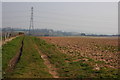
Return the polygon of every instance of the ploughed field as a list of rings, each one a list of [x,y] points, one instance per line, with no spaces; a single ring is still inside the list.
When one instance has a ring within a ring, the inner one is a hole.
[[[3,45],[2,46],[2,74],[3,78],[119,78],[118,69],[118,53],[119,55],[118,48],[118,43],[117,38],[103,38],[83,37],[40,37],[24,36],[20,36]]]
[[[40,37],[45,40],[49,43],[51,43],[55,45],[56,45],[56,46],[60,52],[69,56],[72,60],[73,61],[66,60],[67,63],[74,62],[84,61],[83,62],[83,63],[87,63],[94,68],[92,69],[95,70],[99,71],[104,68],[105,70],[106,68],[106,70],[110,68],[113,69],[117,70],[119,66],[118,63],[119,59],[118,61],[120,52],[118,52],[118,38],[116,37]]]

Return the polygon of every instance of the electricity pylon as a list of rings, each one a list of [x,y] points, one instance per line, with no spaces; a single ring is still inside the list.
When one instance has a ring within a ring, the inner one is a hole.
[[[34,27],[33,20],[33,7],[31,7],[31,15],[30,22],[29,31],[29,35],[33,35],[34,31]]]

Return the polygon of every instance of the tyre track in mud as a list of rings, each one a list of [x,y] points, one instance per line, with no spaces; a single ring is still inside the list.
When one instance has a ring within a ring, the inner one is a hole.
[[[47,67],[49,71],[49,72],[53,77],[54,78],[59,78],[58,74],[56,70],[56,69],[53,64],[52,65],[48,59],[47,55],[46,55],[40,51],[37,45],[35,44],[34,43],[35,47],[36,51],[37,50],[41,57],[44,61],[44,63]]]
[[[22,54],[24,43],[24,37],[21,43],[21,46],[18,53],[9,61],[8,66],[5,72],[11,72],[15,67],[18,62],[19,61]]]

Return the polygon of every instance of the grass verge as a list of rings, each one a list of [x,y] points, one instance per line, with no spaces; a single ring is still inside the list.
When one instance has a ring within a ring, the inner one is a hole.
[[[2,70],[4,74],[5,72],[5,70],[8,66],[9,61],[14,57],[19,50],[21,46],[21,41],[22,43],[23,36],[19,36],[21,37],[18,37],[9,42],[8,43],[3,45],[2,48]]]
[[[24,42],[22,55],[19,62],[17,64],[14,70],[12,71],[14,72],[9,73],[7,76],[7,77],[12,78],[52,78],[52,76],[48,73],[48,69],[47,68],[44,64],[42,59],[37,51],[34,47],[34,44],[33,37],[25,36]]]

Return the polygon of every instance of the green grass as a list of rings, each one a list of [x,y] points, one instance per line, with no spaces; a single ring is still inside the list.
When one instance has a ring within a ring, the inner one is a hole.
[[[103,77],[104,78],[117,78],[117,76],[118,78],[117,69],[108,68],[106,69],[101,69],[98,71],[93,69],[94,67],[93,65],[97,64],[96,63],[101,65],[105,63],[104,62],[98,61],[97,62],[92,59],[89,59],[88,57],[88,61],[81,60],[76,62],[71,61],[74,60],[69,56],[60,52],[56,47],[56,46],[50,43],[48,43],[41,39],[35,38],[35,41],[37,45],[38,45],[40,50],[45,54],[47,55],[51,63],[55,65],[56,67],[57,69],[58,67],[57,72],[58,72],[60,77],[79,78],[99,78]],[[71,62],[65,62],[65,60],[69,60]],[[83,58],[85,57],[81,57],[81,59]]]
[[[47,55],[50,62],[56,66],[56,68],[62,69],[61,68],[61,67],[66,65],[65,60],[67,57],[65,54],[61,54],[56,48],[53,44],[47,44],[44,40],[36,38],[34,39],[39,48],[42,52],[43,53]],[[60,77],[62,74],[61,72]],[[62,70],[57,70],[60,71]]]
[[[33,37],[26,36],[24,40],[23,52],[19,62],[17,64],[13,72],[9,73],[6,77],[15,78],[52,78],[52,76],[48,73],[48,69],[44,64],[42,59],[37,51],[34,46],[34,44]]]
[[[21,45],[21,42],[23,38],[23,36],[19,37],[18,37],[14,39],[6,44],[5,43],[2,47],[2,67],[3,73],[7,67],[10,60],[11,59],[13,58],[13,55],[14,57],[19,50]]]

